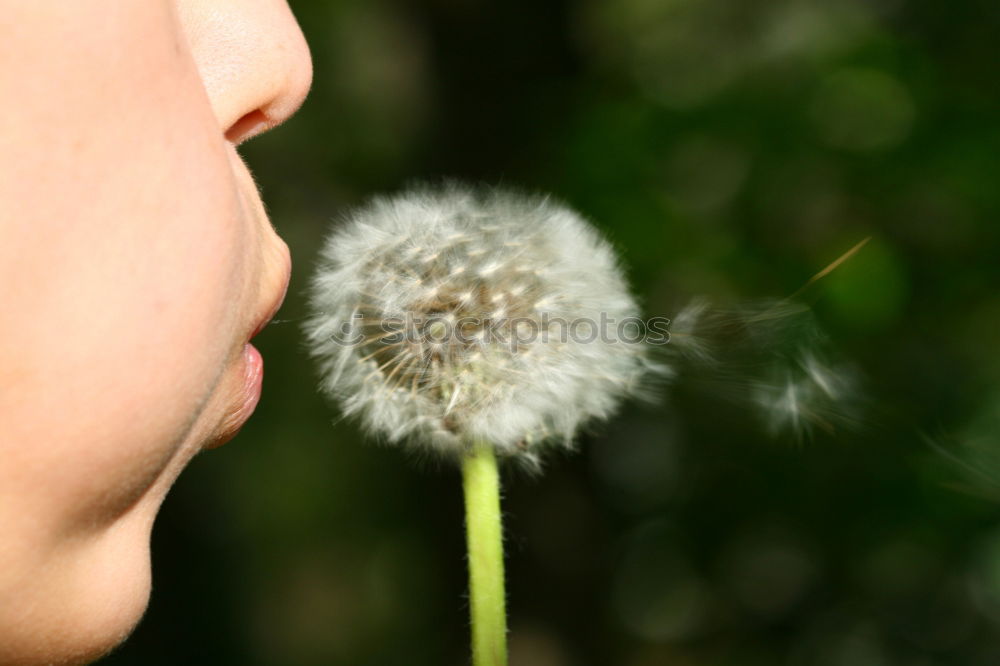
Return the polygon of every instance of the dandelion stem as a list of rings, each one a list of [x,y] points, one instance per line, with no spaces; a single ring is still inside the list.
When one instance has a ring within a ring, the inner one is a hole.
[[[466,514],[473,666],[506,666],[507,660],[504,570],[498,470],[492,445],[477,445],[464,455],[462,467]]]

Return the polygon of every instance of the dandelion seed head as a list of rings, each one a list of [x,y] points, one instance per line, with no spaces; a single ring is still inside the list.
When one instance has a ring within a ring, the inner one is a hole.
[[[644,344],[617,339],[613,323],[594,339],[573,336],[571,322],[619,322],[639,315],[611,246],[579,215],[548,198],[501,191],[483,192],[451,185],[413,190],[397,196],[377,198],[352,215],[327,238],[311,288],[313,314],[306,327],[312,353],[320,363],[322,388],[337,400],[346,414],[357,416],[368,430],[392,442],[408,442],[447,454],[459,454],[473,443],[489,443],[499,452],[535,462],[545,446],[571,446],[574,434],[587,422],[609,417],[624,398],[641,392],[645,378],[655,371]]]

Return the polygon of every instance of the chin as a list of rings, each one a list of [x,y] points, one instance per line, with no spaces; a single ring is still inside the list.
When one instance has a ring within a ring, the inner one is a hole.
[[[131,585],[111,591],[105,606],[93,609],[93,615],[78,617],[76,639],[63,647],[63,662],[55,661],[55,663],[74,664],[88,664],[108,654],[119,646],[129,637],[140,621],[147,607],[150,596],[150,587],[147,574],[145,580],[133,581]],[[59,658],[58,654],[52,656]]]
[[[151,578],[148,531],[126,522],[61,549],[35,571],[35,586],[26,581],[27,588],[19,609],[11,609],[14,618],[0,618],[0,625],[19,627],[20,631],[7,632],[0,644],[0,664],[7,666],[68,666],[90,663],[111,652],[129,636],[142,618],[150,598]],[[8,613],[0,607],[0,615]]]

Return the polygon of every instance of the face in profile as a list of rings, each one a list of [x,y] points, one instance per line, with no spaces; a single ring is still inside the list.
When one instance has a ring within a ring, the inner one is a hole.
[[[82,663],[97,657],[127,635],[141,616],[149,596],[149,537],[154,517],[170,485],[196,452],[229,440],[249,417],[261,390],[262,360],[249,341],[279,307],[289,276],[288,250],[269,224],[251,176],[236,151],[237,144],[286,120],[302,103],[311,80],[309,52],[284,0],[164,0],[141,3],[96,0],[86,3],[6,3],[0,41],[18,62],[0,61],[0,86],[19,95],[0,123],[0,212],[0,281],[7,286],[0,300],[5,321],[0,329],[0,664]]]

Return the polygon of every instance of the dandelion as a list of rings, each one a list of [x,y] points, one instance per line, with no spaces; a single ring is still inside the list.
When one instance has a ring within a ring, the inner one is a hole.
[[[351,215],[327,240],[311,292],[312,317],[306,329],[312,351],[320,364],[323,389],[372,433],[393,443],[405,443],[461,460],[466,497],[474,663],[505,663],[505,624],[496,457],[511,458],[536,467],[545,448],[572,446],[574,435],[587,423],[609,417],[626,397],[639,394],[655,367],[642,341],[621,336],[623,322],[638,322],[638,311],[611,246],[581,216],[548,198],[501,191],[478,192],[458,185],[414,190],[392,198],[378,198]]]
[[[645,346],[618,339],[617,323],[637,319],[638,311],[610,245],[576,213],[547,199],[497,191],[481,194],[455,186],[418,190],[392,198],[379,198],[352,215],[327,241],[312,289],[314,315],[307,329],[311,346],[320,363],[323,389],[339,401],[347,415],[357,415],[369,431],[392,442],[404,442],[452,456],[461,456],[474,444],[488,444],[499,454],[536,464],[545,446],[571,446],[574,435],[585,422],[610,416],[624,397],[638,392],[649,367]]]

